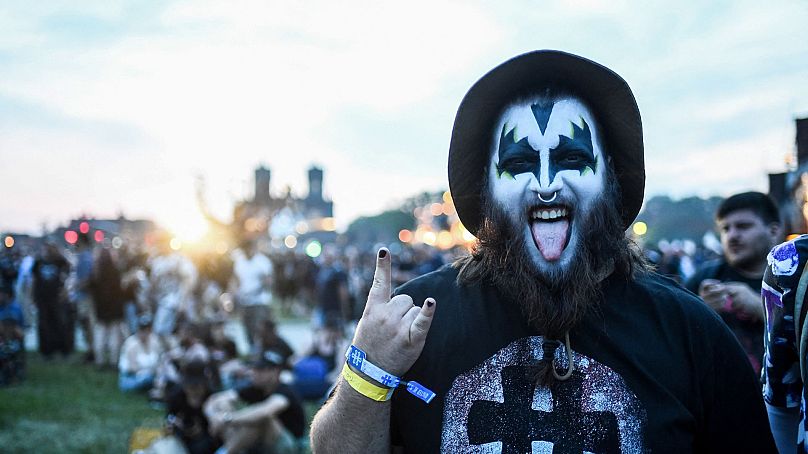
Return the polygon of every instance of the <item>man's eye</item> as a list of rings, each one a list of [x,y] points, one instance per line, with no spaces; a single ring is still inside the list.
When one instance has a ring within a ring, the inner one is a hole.
[[[503,166],[510,169],[525,169],[530,167],[536,164],[536,163],[528,158],[524,157],[515,157],[507,159],[504,163]]]
[[[573,152],[566,155],[561,159],[562,162],[570,164],[576,164],[581,162],[585,160],[585,158],[581,153],[577,152]]]

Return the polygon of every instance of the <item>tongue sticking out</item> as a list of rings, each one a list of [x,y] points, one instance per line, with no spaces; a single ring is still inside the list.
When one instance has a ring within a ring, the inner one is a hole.
[[[569,223],[568,219],[563,219],[552,222],[540,221],[531,223],[531,230],[534,241],[546,261],[554,261],[559,259],[567,242]]]

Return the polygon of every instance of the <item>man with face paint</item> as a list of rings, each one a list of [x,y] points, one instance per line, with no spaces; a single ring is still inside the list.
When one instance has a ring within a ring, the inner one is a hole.
[[[375,279],[337,388],[311,424],[313,452],[474,452],[775,452],[756,380],[737,341],[711,310],[675,283],[650,271],[624,233],[641,208],[645,181],[641,121],[634,97],[625,81],[609,69],[581,57],[557,51],[536,51],[511,59],[486,74],[466,94],[455,120],[449,156],[449,185],[460,220],[478,239],[471,255],[401,286],[390,299],[390,252],[379,250]]]

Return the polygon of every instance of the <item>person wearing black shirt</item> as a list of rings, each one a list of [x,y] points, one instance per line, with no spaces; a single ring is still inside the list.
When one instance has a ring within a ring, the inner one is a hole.
[[[66,284],[70,271],[70,264],[59,250],[55,243],[47,242],[44,247],[43,253],[35,260],[32,270],[32,278],[33,300],[37,309],[37,327],[39,350],[42,355],[47,359],[57,352],[66,357],[73,352],[74,344],[73,328],[74,329],[73,315],[68,302]]]
[[[251,383],[244,387],[220,392],[211,396],[205,404],[205,414],[210,422],[211,433],[222,438],[225,445],[216,452],[226,453],[235,453],[250,449],[273,453],[294,452],[305,430],[305,414],[300,400],[290,387],[280,382],[280,373],[284,365],[283,357],[275,351],[267,350],[260,355],[259,359],[252,363],[250,371]]]
[[[211,395],[211,378],[205,363],[196,361],[183,365],[181,383],[170,387],[166,394],[167,414],[167,424],[170,431],[181,440],[189,454],[212,454],[221,444],[220,440],[210,434],[208,420],[203,410],[203,404]]]
[[[376,275],[345,366],[333,394],[313,420],[311,431],[312,452],[495,452],[510,453],[537,452],[776,452],[757,381],[737,341],[716,314],[676,283],[651,271],[625,233],[641,209],[645,180],[642,129],[638,106],[626,82],[611,70],[582,57],[558,51],[535,51],[513,58],[484,75],[466,94],[456,116],[449,153],[449,187],[458,217],[477,240],[470,255],[399,287],[391,299],[391,254],[384,248],[378,252]],[[407,390],[389,387],[397,382],[392,375],[405,381]],[[367,360],[387,374],[366,367]],[[414,382],[435,392],[433,396],[418,387]]]
[[[782,230],[778,208],[770,197],[758,192],[747,192],[733,195],[721,202],[716,213],[716,225],[719,232],[724,256],[716,261],[705,263],[685,284],[687,289],[699,295],[722,319],[741,343],[756,374],[760,374],[764,343],[763,306],[760,301],[761,283],[767,264],[766,255],[782,238]]]

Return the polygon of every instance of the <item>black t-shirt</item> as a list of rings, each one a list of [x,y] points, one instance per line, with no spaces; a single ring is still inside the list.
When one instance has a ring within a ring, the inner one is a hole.
[[[754,369],[756,374],[760,373],[764,348],[763,334],[764,330],[763,320],[754,320],[743,314],[725,310],[719,310],[718,314],[724,322],[736,336],[747,354],[750,363]],[[699,284],[706,279],[714,279],[724,282],[739,282],[747,285],[756,292],[760,294],[762,277],[755,279],[741,275],[738,271],[723,260],[720,260],[704,264],[685,284],[685,288],[698,295]]]
[[[167,414],[177,418],[177,425],[180,437],[184,439],[188,439],[192,438],[192,434],[196,433],[200,436],[205,436],[208,432],[208,420],[204,413],[203,406],[195,407],[190,404],[186,394],[181,385],[175,385],[170,387],[166,398]],[[203,402],[210,396],[211,392],[206,392]],[[194,427],[200,429],[195,432]]]
[[[289,403],[289,406],[277,416],[286,429],[296,437],[303,437],[305,429],[305,419],[304,410],[299,398],[293,389],[284,384],[280,384],[272,394],[266,394],[263,390],[254,386],[245,387],[237,390],[239,398],[250,404],[254,404],[265,400],[274,394],[279,394],[285,396]]]
[[[34,299],[38,305],[47,304],[52,304],[58,301],[64,288],[70,269],[69,263],[60,256],[54,259],[40,258],[35,261],[32,269],[33,281],[33,295]]]
[[[339,268],[332,266],[325,266],[318,271],[315,284],[318,305],[324,312],[341,313],[342,309],[341,307],[339,290],[341,286],[347,286],[347,275]]]
[[[776,452],[757,382],[737,341],[711,310],[669,279],[651,273],[629,282],[613,276],[604,283],[603,299],[597,311],[583,320],[570,334],[575,370],[569,380],[538,388],[528,377],[528,363],[541,357],[542,338],[527,325],[517,305],[506,301],[489,285],[456,286],[456,270],[448,266],[411,282],[397,290],[421,301],[430,296],[437,300],[437,310],[422,354],[404,378],[415,380],[438,394],[429,405],[400,389],[392,396],[391,441],[411,453],[452,452],[496,452],[511,453],[553,448],[554,452]],[[555,351],[559,367],[566,367],[564,347]]]

